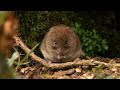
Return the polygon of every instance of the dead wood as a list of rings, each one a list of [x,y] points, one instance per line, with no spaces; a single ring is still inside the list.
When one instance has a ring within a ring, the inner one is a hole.
[[[52,70],[55,69],[62,69],[75,67],[79,66],[83,66],[86,65],[84,66],[88,65],[87,66],[102,65],[107,67],[116,66],[120,67],[120,66],[119,62],[118,64],[114,63],[107,63],[94,60],[96,59],[84,60],[80,60],[79,58],[73,61],[74,62],[60,63],[50,63],[43,59],[34,54],[34,53],[33,51],[30,55],[31,58],[36,61],[47,67]],[[14,37],[15,40],[17,45],[21,47],[21,49],[22,49],[26,52],[24,53],[28,53],[30,50],[22,41],[19,37]]]

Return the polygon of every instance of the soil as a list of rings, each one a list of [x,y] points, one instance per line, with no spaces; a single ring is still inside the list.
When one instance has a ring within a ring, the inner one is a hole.
[[[47,67],[43,66],[40,64],[36,62],[30,62],[29,65],[24,66],[18,69],[17,72],[17,73],[21,78],[26,79],[119,79],[120,77],[120,68],[118,67],[106,67],[98,65],[99,66],[81,66],[76,68],[72,68],[64,70],[49,70]],[[102,62],[106,62],[106,63],[110,62],[110,60],[115,63],[120,63],[120,58],[112,58],[114,59],[99,57],[94,57],[94,59]]]

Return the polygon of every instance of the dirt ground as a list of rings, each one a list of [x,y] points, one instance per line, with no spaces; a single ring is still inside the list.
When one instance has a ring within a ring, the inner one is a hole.
[[[26,79],[119,79],[120,77],[120,68],[118,67],[108,67],[110,68],[103,66],[99,65],[95,66],[80,66],[76,68],[72,68],[64,70],[49,70],[47,67],[40,65],[38,62],[32,61],[28,64],[30,65],[25,65],[23,66],[17,70],[17,73],[21,78]],[[111,59],[110,58],[96,57],[94,59],[99,61],[108,63]],[[112,62],[116,63],[120,63],[120,58],[114,58],[113,57]]]

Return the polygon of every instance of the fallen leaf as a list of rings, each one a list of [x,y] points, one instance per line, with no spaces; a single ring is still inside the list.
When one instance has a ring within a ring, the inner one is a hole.
[[[82,75],[87,79],[93,79],[94,78],[94,74],[93,74],[89,72],[86,73]]]
[[[81,68],[76,68],[76,70],[75,68],[76,72],[80,73],[82,70]]]

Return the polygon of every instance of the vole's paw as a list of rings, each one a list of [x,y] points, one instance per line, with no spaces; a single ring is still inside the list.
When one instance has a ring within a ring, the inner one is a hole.
[[[46,60],[48,64],[51,64],[52,62],[50,60]]]
[[[78,58],[73,61],[75,62],[79,62],[80,60],[80,58]]]

